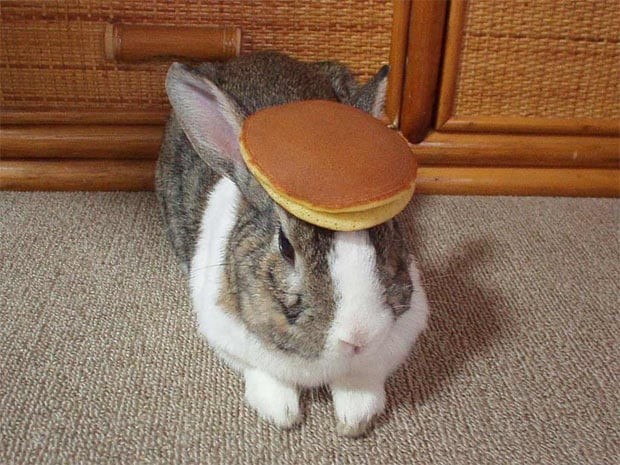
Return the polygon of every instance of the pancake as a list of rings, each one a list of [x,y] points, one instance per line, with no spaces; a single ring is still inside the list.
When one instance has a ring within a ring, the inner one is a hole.
[[[413,194],[417,165],[405,138],[396,131],[389,129],[379,120],[356,108],[335,102],[322,100],[308,100],[268,108],[251,115],[244,121],[240,138],[241,152],[249,169],[271,197],[281,206],[295,216],[316,225],[335,230],[347,231],[365,229],[389,220],[405,208]]]

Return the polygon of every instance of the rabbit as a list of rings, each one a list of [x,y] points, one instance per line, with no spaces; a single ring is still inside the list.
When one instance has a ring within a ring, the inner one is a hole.
[[[385,380],[406,359],[415,340],[427,325],[428,305],[418,269],[402,237],[403,224],[399,216],[370,229],[343,233],[329,230],[298,220],[273,201],[249,172],[240,153],[239,134],[244,118],[262,108],[305,99],[326,99],[352,105],[379,118],[383,114],[388,68],[382,68],[368,83],[361,87],[346,66],[333,62],[305,63],[272,51],[239,56],[227,62],[204,63],[194,67],[173,62],[166,77],[166,91],[173,109],[167,124],[156,171],[156,192],[170,243],[188,277],[198,329],[221,359],[244,377],[246,402],[263,418],[285,429],[301,423],[300,389],[328,385],[334,402],[337,434],[353,437],[365,434],[386,407]]]

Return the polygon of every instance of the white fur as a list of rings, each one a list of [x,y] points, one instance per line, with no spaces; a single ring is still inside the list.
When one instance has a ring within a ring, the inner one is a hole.
[[[386,399],[383,380],[349,380],[343,379],[335,382],[331,385],[332,395],[334,402],[335,409],[340,428],[344,434],[355,435],[363,431],[373,418],[378,415],[384,410]]]
[[[345,434],[358,435],[372,419],[384,410],[385,404],[384,382],[388,375],[404,361],[414,340],[425,325],[427,312],[426,303],[416,269],[412,278],[416,292],[412,299],[412,309],[394,322],[391,311],[383,297],[384,290],[378,275],[375,250],[366,231],[336,233],[334,249],[329,259],[330,268],[337,298],[337,311],[328,341],[333,350],[340,350],[351,355],[351,345],[358,347],[360,353],[352,355],[350,372],[334,380],[331,385],[336,414],[340,424],[339,429]]]
[[[277,425],[284,428],[288,428],[298,423],[301,418],[299,403],[299,395],[295,386],[282,382],[259,369],[247,369],[244,371],[245,383],[245,397],[249,404],[255,407],[261,416],[272,421]]]
[[[320,358],[310,360],[276,351],[267,347],[234,316],[220,307],[218,300],[228,239],[235,222],[237,208],[241,195],[233,183],[223,177],[216,185],[209,199],[203,216],[195,255],[192,260],[190,284],[193,303],[197,316],[199,330],[218,354],[232,367],[244,373],[246,381],[246,399],[264,417],[270,419],[280,426],[289,426],[299,419],[297,386],[309,387],[331,384],[338,419],[351,428],[355,428],[383,410],[385,402],[383,385],[387,376],[406,359],[412,344],[426,325],[428,308],[418,271],[413,260],[409,269],[414,288],[410,308],[395,321],[381,299],[382,288],[377,275],[375,253],[366,232],[336,233],[334,252],[329,258],[330,270],[337,293],[337,312],[323,354]],[[361,351],[356,354],[339,339],[361,346]]]
[[[202,325],[209,323],[200,318],[202,314],[200,309],[205,303],[216,304],[219,291],[225,256],[226,246],[230,232],[235,224],[237,207],[241,196],[239,191],[233,182],[223,177],[215,186],[209,197],[206,210],[203,216],[195,254],[190,265],[191,276],[190,281],[192,297],[198,313],[200,329],[203,330]]]
[[[341,341],[353,346],[357,346],[363,350],[368,350],[369,346],[378,345],[387,334],[392,322],[392,313],[383,300],[381,283],[377,274],[375,250],[366,231],[340,232],[335,234],[335,242],[333,250],[329,258],[329,265],[336,295],[337,310],[329,341],[335,351],[342,347]],[[348,346],[343,350],[350,350]]]

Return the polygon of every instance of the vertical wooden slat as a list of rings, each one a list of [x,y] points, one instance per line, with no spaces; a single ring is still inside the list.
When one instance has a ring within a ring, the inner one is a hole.
[[[403,93],[403,105],[401,110],[400,127],[404,135],[412,142],[416,143],[422,140],[427,133],[431,126],[442,50],[442,43],[447,3],[445,0],[412,0],[410,16],[410,25],[407,52],[407,68],[405,74]]]
[[[411,0],[394,1],[390,56],[389,60],[390,66],[390,73],[388,77],[388,91],[386,99],[386,113],[392,127],[396,128],[399,126],[403,87],[403,83],[406,64],[406,58],[409,28]]]
[[[453,114],[454,103],[460,60],[462,44],[463,39],[468,0],[453,0],[449,9],[441,81],[437,109],[436,128],[441,128],[445,123]]]

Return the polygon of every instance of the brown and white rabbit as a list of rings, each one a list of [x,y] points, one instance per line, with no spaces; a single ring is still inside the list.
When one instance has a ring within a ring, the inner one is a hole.
[[[188,271],[192,299],[200,330],[216,353],[245,377],[245,399],[261,416],[284,428],[300,422],[299,388],[328,385],[332,394],[340,434],[355,436],[364,433],[375,416],[385,410],[385,378],[406,359],[414,342],[427,323],[427,301],[416,266],[403,241],[399,217],[365,231],[335,232],[300,221],[275,204],[248,171],[241,156],[238,139],[244,117],[263,108],[304,99],[329,99],[352,105],[377,116],[382,114],[388,67],[384,67],[367,85],[360,87],[346,67],[333,62],[303,63],[278,53],[268,52],[242,56],[225,63],[206,63],[194,68],[176,63],[169,70],[165,87],[174,111],[167,126],[157,168],[156,187],[169,239],[184,268]]]

